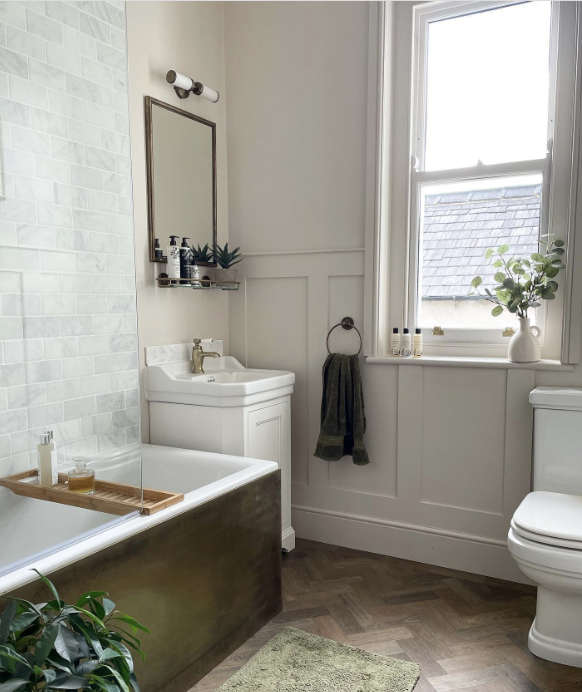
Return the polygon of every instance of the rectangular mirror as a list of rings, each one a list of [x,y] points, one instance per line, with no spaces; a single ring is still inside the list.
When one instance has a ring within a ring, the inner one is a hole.
[[[146,120],[146,144],[150,262],[161,261],[155,257],[155,239],[159,238],[162,254],[166,256],[171,234],[179,237],[178,245],[186,236],[190,245],[213,248],[217,240],[216,189],[216,127],[214,123],[148,96],[145,98]],[[199,263],[215,267],[215,262]]]

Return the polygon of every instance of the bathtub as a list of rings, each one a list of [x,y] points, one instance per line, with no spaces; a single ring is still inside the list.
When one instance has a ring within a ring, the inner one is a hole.
[[[91,462],[99,477],[135,483],[141,446],[143,486],[184,493],[184,501],[150,516],[136,514],[121,518],[95,512],[2,493],[1,504],[10,508],[8,520],[0,521],[0,544],[4,562],[13,564],[0,573],[0,594],[9,594],[43,602],[43,588],[32,568],[51,576],[65,599],[74,599],[84,590],[107,589],[118,606],[151,628],[153,635],[143,637],[146,664],[137,668],[142,690],[186,690],[281,610],[280,472],[274,462],[143,444]],[[23,545],[38,553],[27,559]]]

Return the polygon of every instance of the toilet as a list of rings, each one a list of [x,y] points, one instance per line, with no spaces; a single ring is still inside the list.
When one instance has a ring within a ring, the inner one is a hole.
[[[509,550],[522,572],[538,586],[536,616],[529,633],[528,646],[532,653],[549,661],[582,668],[582,389],[540,387],[530,392],[530,402],[534,408],[533,477],[533,491],[527,495],[514,514],[508,536]]]

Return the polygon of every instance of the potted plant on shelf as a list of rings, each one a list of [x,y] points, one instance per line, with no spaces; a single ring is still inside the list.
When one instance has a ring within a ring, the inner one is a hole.
[[[529,258],[508,257],[509,245],[503,244],[495,250],[492,248],[486,249],[485,258],[492,261],[492,266],[497,270],[493,277],[496,284],[492,289],[485,288],[483,294],[479,289],[483,282],[482,276],[475,276],[470,283],[476,292],[471,291],[470,295],[476,294],[495,305],[491,312],[494,317],[501,315],[506,310],[519,318],[519,327],[509,343],[508,358],[511,362],[524,363],[532,363],[540,360],[540,344],[538,338],[541,333],[539,327],[530,325],[529,310],[539,308],[542,300],[553,300],[558,289],[558,284],[554,279],[565,266],[561,258],[564,253],[564,240],[553,240],[552,236],[544,235],[539,243],[545,247],[545,253],[532,253]]]
[[[0,691],[5,692],[38,692],[42,690],[90,690],[102,692],[139,692],[139,686],[135,676],[131,648],[144,658],[139,639],[135,635],[139,629],[149,634],[149,630],[129,616],[118,611],[106,592],[96,591],[84,593],[73,606],[61,600],[55,587],[49,579],[37,572],[51,593],[52,598],[48,602],[35,605],[23,599],[7,597],[9,601],[0,619]],[[129,626],[131,633],[123,627]]]
[[[216,282],[221,284],[226,283],[235,282],[237,277],[237,270],[231,268],[240,262],[243,258],[240,254],[240,246],[230,252],[227,241],[222,249],[219,245],[216,245],[213,254],[218,266],[215,271]]]
[[[207,242],[202,248],[199,244],[197,246],[191,245],[192,260],[199,266],[200,272],[200,278],[203,286],[210,286],[210,282],[213,280],[213,268],[209,266],[202,266],[207,265],[213,262],[213,253]]]

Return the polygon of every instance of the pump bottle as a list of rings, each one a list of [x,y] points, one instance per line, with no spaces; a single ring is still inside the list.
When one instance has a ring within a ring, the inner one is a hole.
[[[176,243],[178,236],[172,235],[170,238],[170,244],[167,249],[167,274],[170,279],[180,279],[180,249]]]
[[[182,279],[181,284],[190,285],[190,281],[192,274],[191,255],[191,251],[187,243],[188,237],[184,237],[180,249],[180,278]]]

